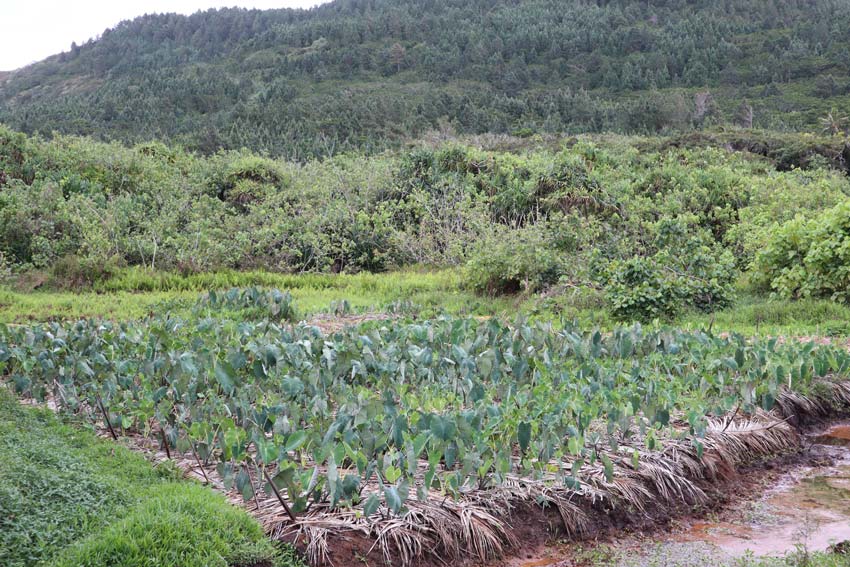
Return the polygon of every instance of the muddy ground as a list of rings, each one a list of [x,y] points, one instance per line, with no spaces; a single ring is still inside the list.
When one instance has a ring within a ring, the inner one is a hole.
[[[716,490],[716,505],[691,514],[650,525],[645,529],[626,529],[618,533],[604,533],[593,540],[577,543],[565,543],[554,536],[544,543],[536,542],[512,558],[492,563],[489,567],[561,567],[610,565],[620,567],[719,567],[741,565],[740,561],[747,558],[787,556],[803,552],[828,551],[841,542],[850,540],[850,422],[814,428],[804,436],[803,451],[741,470],[739,480]]]

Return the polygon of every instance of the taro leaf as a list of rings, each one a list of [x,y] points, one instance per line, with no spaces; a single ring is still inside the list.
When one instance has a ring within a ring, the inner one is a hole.
[[[168,389],[167,387],[160,387],[153,393],[152,397],[153,403],[157,403],[163,399],[167,395]]]
[[[17,393],[22,393],[28,390],[31,386],[31,382],[26,376],[19,374],[14,374],[13,379]]]
[[[283,450],[284,452],[288,452],[296,450],[302,446],[306,441],[308,437],[306,431],[300,430],[293,433],[287,437]]]
[[[422,453],[427,442],[429,438],[428,434],[422,433],[413,439],[413,451],[416,458],[418,458]]]
[[[197,375],[198,371],[197,367],[193,361],[191,353],[185,352],[180,357],[180,366],[183,372],[191,376]]]
[[[228,362],[234,370],[238,370],[244,368],[247,364],[247,358],[245,354],[240,350],[232,350],[228,355]]]
[[[605,453],[600,455],[601,461],[603,462],[605,475],[607,483],[611,483],[613,479],[613,464],[611,460]]]
[[[86,361],[82,360],[79,360],[76,366],[79,373],[89,378],[94,377],[94,372]]]
[[[528,422],[521,422],[518,426],[518,440],[520,447],[521,452],[525,454],[528,449],[530,443],[531,435],[531,424]]]
[[[275,486],[279,489],[285,488],[289,484],[293,481],[295,474],[295,470],[292,465],[281,469],[272,479]]]
[[[447,469],[451,469],[454,465],[456,461],[457,457],[457,447],[455,443],[450,443],[446,448],[444,455],[445,461],[445,465]]]
[[[739,368],[743,368],[745,364],[745,351],[741,348],[737,348],[735,355],[735,361]]]
[[[388,483],[394,483],[401,477],[402,473],[401,469],[396,466],[390,466],[385,468],[384,473],[385,477]]]
[[[283,393],[290,397],[294,398],[303,392],[305,388],[303,383],[299,378],[288,376],[282,380],[281,385]]]
[[[336,505],[339,499],[338,491],[339,485],[339,471],[333,458],[329,458],[327,465],[327,470],[326,474],[329,500],[332,507]]]
[[[650,431],[650,432],[646,437],[646,441],[645,439],[646,446],[650,451],[655,450],[657,446],[657,442],[655,437],[653,433]]]
[[[273,463],[277,458],[278,454],[278,450],[273,441],[261,438],[256,441],[257,451],[263,463],[268,464]]]
[[[477,402],[485,398],[485,392],[484,388],[480,382],[475,382],[470,392],[470,398],[473,402]]]
[[[344,497],[349,499],[358,494],[360,487],[360,478],[358,475],[348,474],[344,478],[342,484],[342,489]]]
[[[224,433],[224,443],[227,448],[232,448],[240,442],[240,435],[238,430],[234,427],[227,429]]]
[[[223,363],[219,361],[215,365],[215,369],[214,371],[216,379],[224,392],[231,396],[235,389],[235,372],[231,366],[227,363]]]
[[[216,467],[217,472],[222,479],[222,481],[226,489],[230,490],[233,486],[233,466],[231,463],[219,462]]]
[[[464,349],[458,345],[452,345],[452,355],[455,361],[459,363],[468,358],[468,355]]]
[[[249,474],[248,474],[243,467],[236,476],[236,481],[235,481],[237,490],[242,494],[244,500],[247,501],[253,497],[254,493],[254,488]]]
[[[431,433],[437,438],[444,441],[449,441],[455,436],[456,430],[456,424],[448,418],[441,416],[432,416],[430,423]]]
[[[368,498],[364,504],[363,508],[363,512],[364,516],[368,517],[375,513],[380,505],[380,500],[378,496],[373,493]]]
[[[569,452],[573,455],[580,455],[582,451],[584,443],[583,438],[579,435],[574,435],[569,437],[568,444],[568,448]]]
[[[388,487],[390,486],[384,488],[384,494],[386,503],[389,509],[397,515],[402,509],[404,503],[401,495],[396,487]]]

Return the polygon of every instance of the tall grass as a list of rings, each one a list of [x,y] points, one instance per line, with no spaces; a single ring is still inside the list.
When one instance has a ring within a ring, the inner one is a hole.
[[[429,271],[412,269],[382,274],[369,273],[347,274],[320,274],[316,273],[284,274],[261,271],[242,271],[228,270],[184,275],[171,272],[152,271],[137,267],[132,267],[120,271],[112,277],[95,285],[93,290],[97,292],[151,292],[202,291],[240,287],[273,287],[290,290],[309,288],[315,290],[336,289],[356,290],[390,295],[402,291],[410,292],[460,290],[462,277],[458,271],[448,270]]]

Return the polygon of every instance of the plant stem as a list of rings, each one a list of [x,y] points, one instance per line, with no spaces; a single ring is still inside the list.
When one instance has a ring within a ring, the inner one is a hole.
[[[192,443],[192,453],[195,459],[197,464],[200,469],[205,480],[205,484],[211,484],[208,478],[203,465],[201,463],[197,453],[195,449],[194,443]]]
[[[285,510],[287,514],[292,522],[296,522],[296,517],[292,510],[282,497],[276,486],[266,471],[265,467],[263,467],[263,473],[266,480],[272,488],[273,492]]]
[[[165,433],[165,429],[161,427],[161,434],[162,444],[166,452],[167,457],[170,461],[171,457],[171,456],[168,442]]]
[[[115,441],[119,440],[112,426],[109,416],[99,395],[96,395],[97,402],[103,414],[105,422],[112,437]]]

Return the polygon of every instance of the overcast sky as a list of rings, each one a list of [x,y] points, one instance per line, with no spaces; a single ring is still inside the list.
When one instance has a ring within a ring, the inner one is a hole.
[[[275,8],[308,8],[328,0],[0,0],[0,71],[12,70],[69,49],[72,42],[82,43],[124,20],[148,13],[175,12],[187,14],[204,9],[231,6],[266,9]]]

